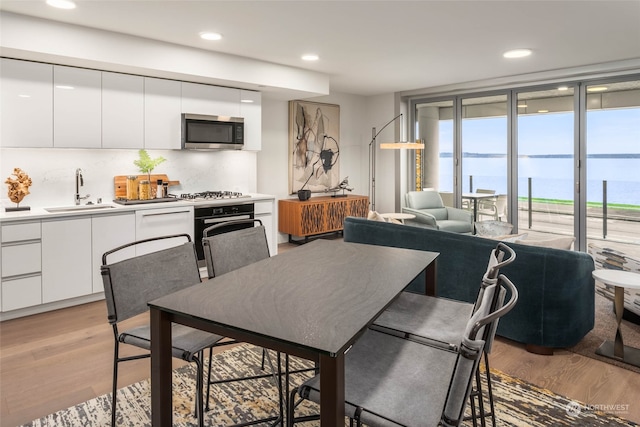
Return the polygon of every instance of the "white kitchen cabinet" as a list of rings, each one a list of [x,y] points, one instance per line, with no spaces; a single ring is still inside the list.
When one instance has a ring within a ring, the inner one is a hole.
[[[140,240],[154,237],[171,235],[176,234],[189,234],[193,240],[194,228],[194,211],[192,206],[150,209],[140,210],[136,211],[136,240]],[[152,252],[180,244],[185,240],[177,239],[171,239],[164,241],[159,241],[136,246],[136,255]]]
[[[42,288],[43,294],[42,302],[47,303],[92,294],[92,281],[91,218],[86,216],[72,218],[46,221],[42,221]]]
[[[54,147],[79,148],[101,148],[101,71],[62,66],[54,66],[54,115]]]
[[[144,147],[148,149],[181,149],[181,82],[177,81],[144,77]]]
[[[53,147],[53,68],[52,64],[46,64],[2,58],[0,64],[0,109],[2,113],[0,129],[0,146],[5,147],[19,147],[23,148],[38,147]]]
[[[140,76],[108,72],[102,72],[102,148],[118,148],[141,149],[144,145],[144,78]]]
[[[92,250],[92,271],[93,275],[92,286],[93,293],[103,292],[104,288],[100,268],[102,264],[102,256],[105,252],[125,244],[135,241],[135,215],[132,211],[128,213],[112,215],[96,215],[91,218]],[[120,251],[107,259],[109,263],[115,262],[135,256],[135,250],[133,247]]]
[[[261,93],[252,91],[242,90],[240,92],[241,101],[240,106],[240,117],[244,117],[244,150],[255,151],[261,151],[261,137],[262,133],[261,124]]]
[[[0,307],[2,312],[10,311],[41,304],[42,300],[41,279],[41,226],[40,221],[33,222],[1,225],[0,231],[2,244],[1,248],[0,265],[1,289]]]
[[[274,208],[274,200],[269,200],[265,201],[254,201],[254,218],[261,220],[264,227],[271,256],[276,255],[277,253],[277,236],[273,212]]]
[[[240,90],[238,89],[215,86],[194,83],[182,82],[182,112],[184,113],[239,117],[240,115]]]

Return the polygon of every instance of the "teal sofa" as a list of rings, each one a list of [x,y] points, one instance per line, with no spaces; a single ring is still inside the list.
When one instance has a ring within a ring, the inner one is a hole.
[[[525,344],[529,351],[551,355],[554,348],[565,348],[575,345],[594,327],[595,305],[594,280],[592,276],[595,261],[586,253],[573,251],[507,243],[516,253],[516,260],[501,271],[509,277],[518,289],[519,299],[515,308],[500,321],[497,335]],[[441,253],[437,260],[437,296],[468,302],[475,301],[483,273],[485,272],[490,252],[496,246],[497,241],[480,237],[405,225],[348,217],[344,223],[344,241],[416,249]],[[424,293],[424,277],[418,277],[406,290]]]

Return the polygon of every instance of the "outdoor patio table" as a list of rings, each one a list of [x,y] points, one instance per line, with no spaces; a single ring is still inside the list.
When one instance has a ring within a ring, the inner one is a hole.
[[[150,302],[152,348],[151,353],[152,426],[172,426],[171,321],[314,361],[319,364],[323,392],[320,407],[322,427],[344,425],[344,353],[409,283],[425,271],[427,294],[435,294],[436,260],[439,253],[319,239],[308,244],[217,277],[200,284]]]

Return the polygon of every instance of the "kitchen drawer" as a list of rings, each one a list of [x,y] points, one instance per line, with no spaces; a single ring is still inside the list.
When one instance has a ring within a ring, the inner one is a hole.
[[[37,274],[32,276],[9,280],[2,280],[2,312],[38,305],[42,303],[41,275]]]
[[[6,245],[1,248],[2,254],[2,278],[32,273],[41,272],[41,242],[33,242],[35,243],[22,244]]]
[[[271,214],[273,213],[273,209],[274,203],[271,201],[268,201],[264,202],[254,202],[254,214],[258,215],[261,214]]]
[[[2,243],[30,240],[39,240],[41,237],[41,222],[35,222],[18,224],[4,225],[2,227]]]

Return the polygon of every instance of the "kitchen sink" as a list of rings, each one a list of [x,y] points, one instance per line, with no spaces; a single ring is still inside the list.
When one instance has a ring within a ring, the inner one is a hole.
[[[56,207],[44,208],[44,210],[50,213],[56,213],[79,212],[88,211],[101,210],[115,208],[115,206],[108,204],[98,204],[94,205],[74,205],[70,206]]]

